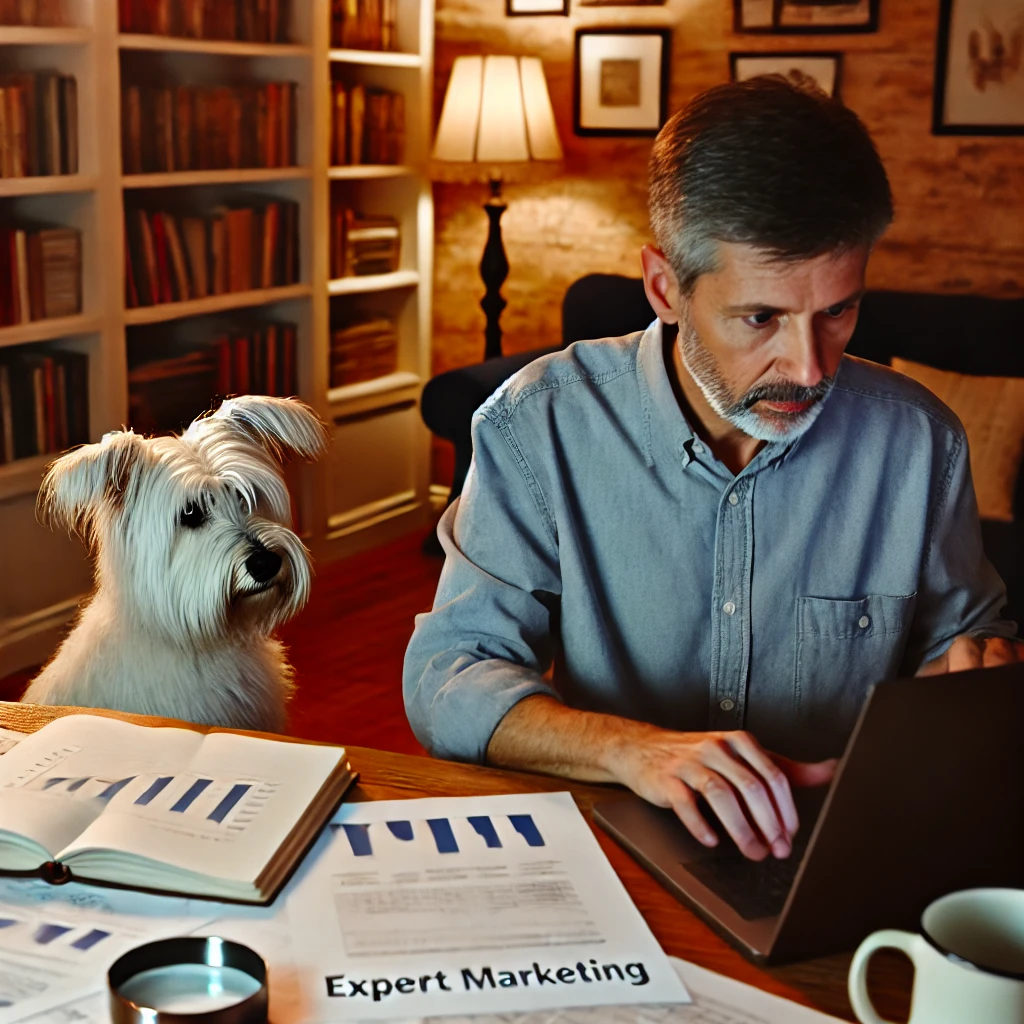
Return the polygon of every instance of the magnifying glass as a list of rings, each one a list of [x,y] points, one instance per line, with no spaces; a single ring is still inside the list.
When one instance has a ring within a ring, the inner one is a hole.
[[[144,944],[122,955],[108,971],[112,1024],[266,1024],[268,1003],[267,968],[262,958],[247,946],[217,937],[180,937]]]

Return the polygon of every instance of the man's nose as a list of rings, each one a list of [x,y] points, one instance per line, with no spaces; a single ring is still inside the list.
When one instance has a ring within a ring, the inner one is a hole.
[[[785,378],[804,387],[815,387],[825,376],[821,358],[819,342],[812,321],[791,317],[780,334],[783,349],[778,362],[778,368]]]

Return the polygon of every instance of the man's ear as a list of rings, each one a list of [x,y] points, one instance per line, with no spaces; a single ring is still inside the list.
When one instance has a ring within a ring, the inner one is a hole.
[[[75,531],[86,541],[90,540],[93,523],[105,501],[117,508],[123,507],[129,496],[134,467],[142,451],[143,438],[129,430],[107,433],[100,442],[81,446],[66,453],[49,465],[38,494],[36,509],[38,521],[51,526],[58,524]]]
[[[645,244],[641,250],[641,260],[645,292],[652,309],[662,322],[672,324],[679,322],[682,296],[677,277],[667,258],[661,250],[650,244]]]
[[[294,454],[313,461],[325,451],[328,438],[326,427],[311,407],[296,398],[278,398],[250,395],[224,400],[213,416],[193,422],[185,436],[202,430],[204,424],[226,423],[260,445],[280,463],[288,456]]]

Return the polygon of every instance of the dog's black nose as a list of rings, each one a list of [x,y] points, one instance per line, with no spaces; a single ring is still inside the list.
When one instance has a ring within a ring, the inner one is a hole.
[[[278,573],[281,567],[282,559],[278,554],[264,548],[257,548],[246,560],[246,568],[251,577],[259,583],[266,583],[273,579]]]

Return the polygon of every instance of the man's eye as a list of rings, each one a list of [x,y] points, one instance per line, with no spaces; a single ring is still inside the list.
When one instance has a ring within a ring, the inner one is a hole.
[[[197,529],[204,525],[207,518],[206,511],[201,504],[189,502],[181,511],[179,515],[179,521],[181,526],[190,529]]]
[[[825,314],[832,318],[837,319],[854,307],[851,304],[841,303],[829,307],[824,310]]]
[[[755,327],[764,327],[770,324],[776,314],[770,311],[761,311],[748,317],[744,317],[744,322],[750,326]]]

